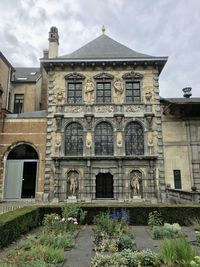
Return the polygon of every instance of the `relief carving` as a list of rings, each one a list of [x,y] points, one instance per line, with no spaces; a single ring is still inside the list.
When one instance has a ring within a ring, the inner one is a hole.
[[[138,105],[128,105],[130,106],[125,106],[125,112],[139,112],[143,111],[143,107]]]
[[[56,88],[54,91],[55,96],[55,100],[54,103],[56,103],[58,105],[62,105],[63,103],[64,95],[64,91],[60,88]]]
[[[152,93],[153,92],[149,91],[145,93],[145,97],[146,101],[147,104],[151,104]]]
[[[68,106],[67,105],[66,110],[65,112],[74,113],[79,113],[84,111],[84,108],[81,106]]]
[[[152,155],[153,153],[153,146],[154,148],[153,137],[151,133],[148,137],[148,142],[149,154]]]
[[[95,112],[100,113],[110,113],[114,112],[114,106],[96,106],[95,108]]]

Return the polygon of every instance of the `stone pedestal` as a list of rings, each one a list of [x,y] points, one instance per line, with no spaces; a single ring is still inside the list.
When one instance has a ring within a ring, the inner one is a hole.
[[[77,201],[77,197],[75,196],[69,196],[67,200],[67,203],[76,203]]]

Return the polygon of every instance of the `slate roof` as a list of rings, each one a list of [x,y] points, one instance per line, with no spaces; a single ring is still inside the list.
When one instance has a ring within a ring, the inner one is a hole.
[[[36,68],[32,67],[31,68],[27,67],[28,68],[25,67],[21,68],[15,68],[16,71],[13,73],[11,81],[14,83],[35,83],[40,79],[41,75],[40,68]]]
[[[70,54],[59,57],[57,58],[78,59],[114,59],[139,58],[152,58],[152,56],[140,53],[133,50],[119,43],[108,36],[104,34],[103,34],[98,37],[92,41],[88,43],[79,49]]]

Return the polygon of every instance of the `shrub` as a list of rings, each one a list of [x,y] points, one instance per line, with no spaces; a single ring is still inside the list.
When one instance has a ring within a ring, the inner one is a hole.
[[[116,227],[117,223],[113,220],[110,217],[109,213],[101,213],[95,217],[94,218],[94,225],[95,223],[94,232],[98,235],[100,235],[102,232],[108,234],[106,235],[113,236],[115,232],[116,234]]]
[[[68,204],[61,208],[62,212],[62,216],[66,219],[72,217],[72,218],[76,218],[81,225],[84,222],[86,214],[87,214],[87,211],[83,211],[77,204]]]
[[[119,244],[121,248],[120,250],[129,249],[133,250],[133,247],[135,243],[134,241],[130,236],[126,235],[122,235],[119,240]]]
[[[160,257],[162,261],[166,264],[170,266],[178,266],[176,265],[185,266],[189,266],[191,261],[193,260],[196,254],[192,247],[191,247],[187,241],[184,237],[180,237],[182,238],[172,239],[166,239],[164,240],[160,250]]]
[[[139,266],[138,265],[138,261],[136,255],[137,254],[130,249],[125,249],[120,253],[122,258],[124,258],[127,262],[128,266],[135,267]]]
[[[149,249],[145,249],[147,250],[143,250],[140,252],[138,252],[138,256],[137,256],[139,261],[142,265],[143,266],[157,266],[158,262],[158,259],[157,254],[156,254]]]
[[[148,220],[148,225],[152,228],[154,226],[159,226],[163,224],[163,219],[161,213],[159,211],[155,210],[155,211],[149,213]]]
[[[67,233],[60,234],[56,235],[53,233],[49,233],[51,234],[43,234],[39,239],[40,244],[44,245],[48,245],[55,248],[62,248],[66,249],[74,247],[73,236],[71,234]]]
[[[7,245],[19,238],[21,234],[27,233],[29,231],[33,228],[38,226],[39,224],[39,211],[37,207],[25,207],[21,209],[20,209],[1,215],[0,216],[0,247],[6,246]]]

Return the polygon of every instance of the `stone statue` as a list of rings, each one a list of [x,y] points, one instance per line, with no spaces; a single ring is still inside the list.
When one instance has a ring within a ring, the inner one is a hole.
[[[117,147],[120,148],[121,148],[123,144],[122,141],[122,134],[123,133],[119,132],[117,134]]]
[[[55,154],[59,155],[60,154],[61,142],[61,138],[60,134],[56,134],[55,143]]]
[[[78,180],[75,174],[73,173],[68,177],[69,187],[69,191],[71,196],[75,196],[76,191],[78,187]]]
[[[149,154],[152,155],[154,145],[153,142],[153,138],[151,135],[148,139],[148,142]]]
[[[152,97],[152,95],[151,91],[149,91],[145,93],[146,103],[149,104],[150,104],[150,101]]]
[[[122,83],[120,78],[116,78],[113,85],[114,87],[117,98],[118,103],[121,99],[121,96],[123,92],[123,90]]]
[[[64,96],[63,90],[60,88],[59,88],[56,95],[57,101],[57,105],[62,105],[62,103]]]
[[[93,78],[89,78],[86,83],[85,88],[86,98],[87,102],[90,102],[88,103],[92,102],[93,95],[94,89],[94,83],[92,79]]]
[[[92,144],[92,137],[91,133],[87,133],[86,138],[86,146],[87,148],[91,148]]]
[[[131,177],[131,182],[130,182],[133,192],[133,196],[139,196],[140,194],[140,175],[136,172],[134,172],[133,175],[132,179]]]

